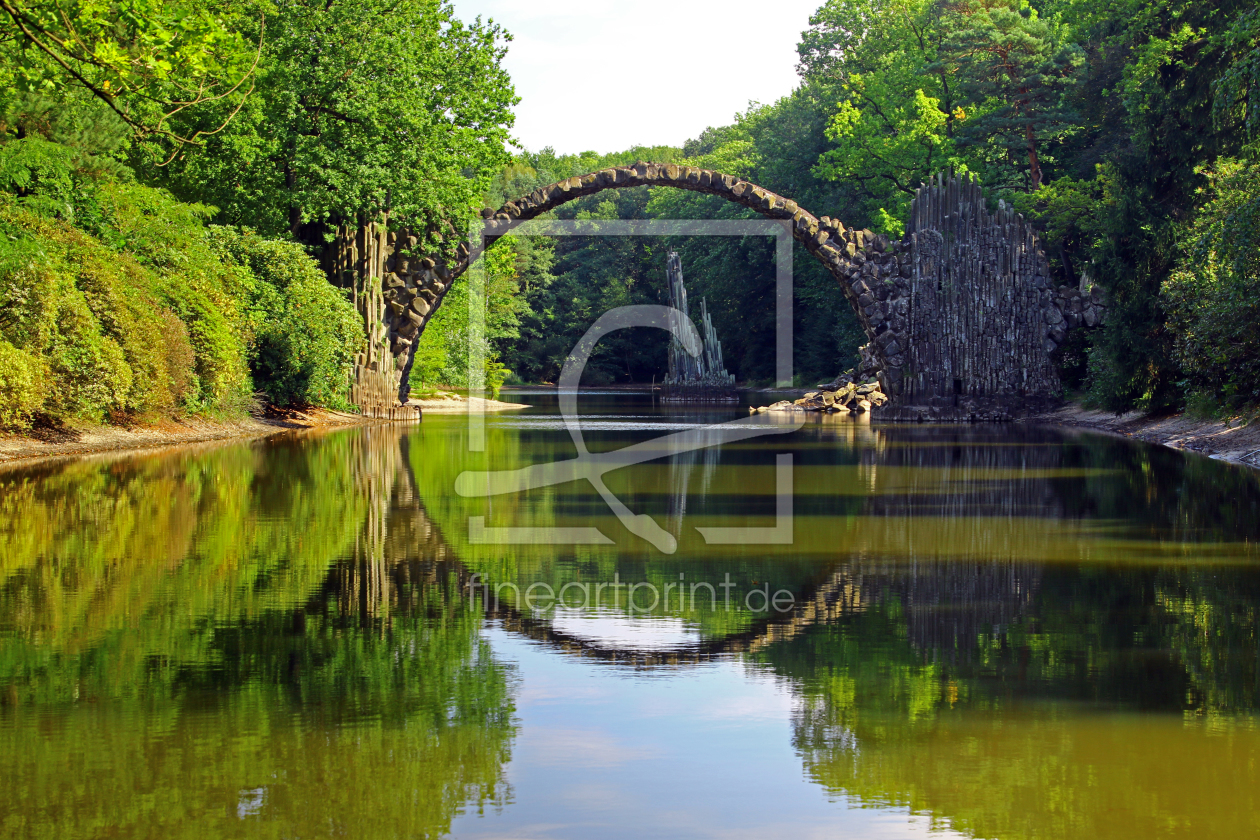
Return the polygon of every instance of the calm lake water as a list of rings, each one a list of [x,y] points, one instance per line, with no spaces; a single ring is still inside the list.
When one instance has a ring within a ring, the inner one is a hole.
[[[813,418],[799,429],[763,435],[742,409],[670,410],[630,394],[582,396],[583,442],[599,454],[672,436],[688,444],[720,441],[699,426],[731,420],[738,440],[674,453],[604,473],[606,499],[589,480],[547,483],[546,468],[487,498],[479,474],[575,459],[577,451],[551,394],[528,394],[531,410],[486,418],[483,448],[463,415],[430,415],[413,427],[374,427],[62,463],[0,472],[0,836],[7,838],[351,837],[1238,838],[1260,834],[1260,473],[1162,449],[1035,426],[886,426],[859,419]]]

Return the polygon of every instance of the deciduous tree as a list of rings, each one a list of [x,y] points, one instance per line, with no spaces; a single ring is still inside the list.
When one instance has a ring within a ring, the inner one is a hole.
[[[460,22],[448,2],[428,0],[283,0],[269,20],[256,93],[227,129],[208,140],[205,153],[182,154],[165,180],[176,192],[216,204],[223,212],[218,221],[245,224],[270,235],[285,234],[316,245],[332,225],[389,210],[419,228],[436,230],[442,220],[477,207],[492,177],[509,158],[505,150],[516,96],[501,63],[509,36],[493,22]]]

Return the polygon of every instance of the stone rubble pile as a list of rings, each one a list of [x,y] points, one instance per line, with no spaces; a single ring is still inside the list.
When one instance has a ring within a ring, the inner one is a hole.
[[[1059,286],[1053,298],[1053,305],[1045,308],[1045,318],[1048,330],[1047,337],[1054,344],[1047,343],[1046,350],[1051,353],[1067,340],[1067,330],[1081,328],[1092,328],[1104,324],[1106,315],[1106,301],[1102,287],[1093,283],[1083,272],[1078,287],[1067,284]]]
[[[841,374],[831,383],[821,383],[817,386],[822,390],[835,391],[851,383],[856,383],[860,385],[880,381],[882,369],[878,358],[872,345],[868,344],[858,348],[859,358],[859,365]]]
[[[774,412],[813,411],[844,414],[869,412],[875,407],[881,406],[888,402],[888,398],[883,392],[878,382],[869,380],[862,382],[850,381],[834,389],[808,392],[801,398],[794,401],[780,401],[768,406],[750,407],[750,414]]]

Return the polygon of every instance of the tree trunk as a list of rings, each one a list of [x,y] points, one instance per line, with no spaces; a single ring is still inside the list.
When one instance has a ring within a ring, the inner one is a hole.
[[[1030,168],[1030,191],[1035,191],[1039,189],[1042,181],[1042,172],[1040,167],[1033,128],[1031,123],[1027,123],[1025,130]]]

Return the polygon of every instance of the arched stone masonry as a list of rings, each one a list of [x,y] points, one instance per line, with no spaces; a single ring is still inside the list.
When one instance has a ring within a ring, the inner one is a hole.
[[[790,224],[793,235],[837,279],[869,339],[866,352],[878,362],[880,380],[895,415],[925,419],[1001,419],[1058,398],[1059,384],[1048,355],[1075,315],[1087,322],[1085,306],[1049,289],[1047,262],[1028,224],[1004,208],[991,215],[985,209],[978,184],[965,177],[938,177],[916,193],[909,234],[900,241],[847,227],[828,216],[816,217],[791,200],[737,177],[695,167],[640,162],[628,167],[614,167],[552,184],[482,214],[490,237],[575,199],[607,189],[664,186],[715,195]],[[332,257],[331,274],[353,288],[371,338],[356,371],[355,397],[385,412],[407,401],[408,377],[419,335],[469,261],[469,246],[461,242],[451,261],[403,255],[417,238],[375,224],[338,240],[346,244]]]

